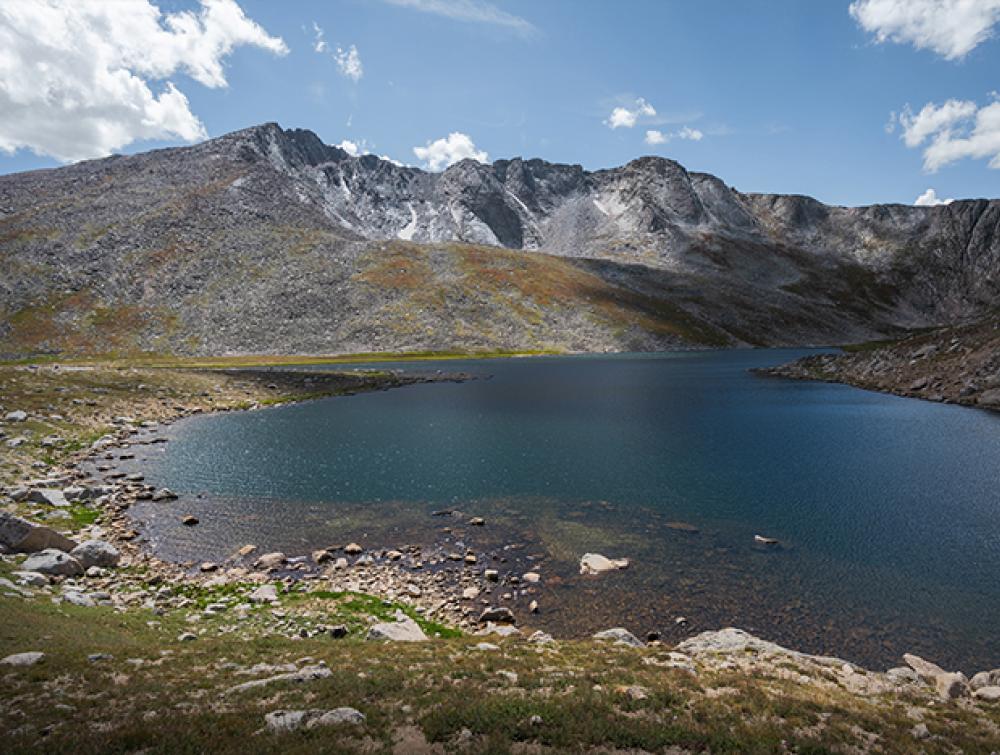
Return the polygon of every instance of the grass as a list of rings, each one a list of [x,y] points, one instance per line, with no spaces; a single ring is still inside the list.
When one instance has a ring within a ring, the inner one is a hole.
[[[38,650],[47,654],[43,663],[27,668],[0,667],[0,727],[5,731],[4,752],[149,753],[200,752],[245,753],[390,751],[403,737],[414,749],[435,742],[451,751],[466,741],[469,751],[507,753],[526,743],[553,752],[585,752],[602,747],[660,752],[672,747],[715,753],[824,752],[860,747],[864,732],[874,732],[886,752],[990,752],[1000,720],[1000,711],[992,709],[976,714],[955,705],[925,707],[928,725],[941,739],[915,741],[906,709],[926,703],[920,699],[854,696],[835,685],[802,683],[783,663],[747,668],[702,666],[697,675],[647,664],[666,653],[660,648],[635,649],[574,640],[541,647],[519,640],[490,639],[500,650],[477,650],[478,638],[453,634],[425,643],[375,643],[363,641],[360,629],[403,608],[362,593],[301,593],[301,586],[281,593],[281,609],[286,615],[305,610],[327,624],[346,623],[353,628],[347,639],[335,640],[327,635],[305,639],[225,629],[227,614],[190,624],[185,616],[213,602],[234,601],[254,585],[173,585],[174,592],[191,600],[190,606],[158,615],[143,609],[81,608],[40,598],[28,600],[0,595],[0,654]],[[338,728],[281,734],[259,733],[266,712],[281,709],[332,708],[354,706],[368,717],[362,729]],[[241,693],[227,693],[232,686],[276,672],[245,673],[254,664],[313,664],[323,662],[332,676],[303,684],[279,683]],[[239,628],[274,609],[258,606]],[[628,696],[626,689],[636,684],[646,691],[643,700]],[[201,635],[193,642],[179,641],[179,634],[195,629]],[[96,652],[113,656],[94,663],[87,658]],[[0,562],[0,575],[7,576],[14,565]],[[727,695],[707,694],[716,689],[731,690]]]

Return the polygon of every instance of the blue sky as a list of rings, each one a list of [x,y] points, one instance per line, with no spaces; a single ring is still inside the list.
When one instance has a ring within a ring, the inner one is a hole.
[[[3,80],[17,71],[0,70],[0,173],[61,165],[44,151],[71,157],[179,144],[267,121],[314,130],[327,143],[351,142],[360,148],[416,166],[471,152],[482,158],[537,157],[596,169],[617,166],[644,154],[667,155],[693,170],[712,172],[739,190],[809,194],[832,204],[911,203],[931,187],[941,198],[1000,197],[1000,104],[1000,40],[996,39],[1000,2],[982,0],[966,18],[948,12],[950,0],[920,0],[947,21],[923,25],[886,0],[863,0],[852,15],[849,0],[644,2],[426,0],[290,2],[237,0],[247,29],[231,38],[231,49],[211,49],[197,71],[182,50],[159,53],[159,37],[148,44],[150,61],[123,52],[121,66],[158,99],[172,85],[187,107],[171,96],[170,113],[146,96],[139,122],[98,77],[74,84],[77,90],[95,86],[94,104],[81,118],[100,112],[104,121],[76,145],[71,105],[62,109],[64,124],[53,123],[51,98],[25,105],[32,92],[18,94],[18,122],[4,125]],[[0,40],[21,42],[18,63],[28,69],[49,52],[25,41],[31,23],[57,24],[58,19],[12,19],[0,0]],[[167,15],[187,11],[187,18],[210,28],[198,1],[135,0]],[[457,132],[469,141],[453,140],[420,157],[413,150]],[[192,48],[199,57],[207,42]]]

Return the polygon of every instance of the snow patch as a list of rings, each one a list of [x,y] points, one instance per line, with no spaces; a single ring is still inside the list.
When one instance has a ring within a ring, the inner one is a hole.
[[[407,205],[411,215],[411,219],[408,224],[397,233],[397,237],[403,240],[411,241],[416,230],[418,221],[417,214],[411,202],[408,202]]]

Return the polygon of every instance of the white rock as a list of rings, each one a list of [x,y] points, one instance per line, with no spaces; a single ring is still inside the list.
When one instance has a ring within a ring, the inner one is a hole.
[[[315,709],[311,710],[282,710],[274,711],[265,715],[265,722],[268,729],[273,732],[285,732],[292,731],[302,728],[310,729],[323,726],[344,725],[361,725],[365,723],[365,716],[358,710],[348,707],[342,707],[330,710]]]
[[[247,598],[253,603],[273,603],[278,601],[277,588],[272,584],[266,584],[260,586],[251,593]]]
[[[28,500],[32,502],[40,503],[62,508],[70,506],[69,502],[64,495],[62,490],[54,488],[39,488],[31,491],[28,496]]]
[[[366,640],[382,640],[407,642],[426,641],[428,638],[421,628],[413,619],[397,610],[395,623],[380,623],[370,627]]]
[[[624,558],[618,559],[610,559],[600,554],[592,553],[587,553],[580,559],[580,574],[587,575],[595,575],[610,571],[627,568],[629,565],[629,560]]]
[[[249,690],[256,689],[279,682],[303,683],[333,676],[331,670],[325,666],[315,665],[317,666],[305,666],[297,671],[281,674],[263,679],[253,680],[233,687],[227,690],[227,694],[237,693]]]
[[[28,415],[25,411],[21,410],[17,410],[9,412],[5,415],[5,421],[16,422],[21,422],[26,421]]]
[[[45,653],[34,651],[32,652],[26,652],[9,655],[0,660],[0,664],[14,666],[30,666],[40,662],[45,658]]]
[[[598,632],[593,635],[593,639],[603,641],[613,641],[617,644],[623,644],[635,647],[643,647],[646,645],[625,628],[617,627]]]

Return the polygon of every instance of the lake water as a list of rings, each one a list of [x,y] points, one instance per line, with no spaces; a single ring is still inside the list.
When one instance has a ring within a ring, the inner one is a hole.
[[[403,369],[465,371],[481,377],[465,383],[427,384],[258,411],[191,418],[174,426],[170,444],[148,447],[143,465],[148,480],[182,494],[176,506],[140,507],[157,551],[173,559],[223,557],[244,542],[306,555],[311,548],[357,540],[382,548],[440,537],[444,523],[429,511],[449,506],[488,518],[477,547],[519,546],[504,552],[512,569],[530,564],[544,574],[537,596],[544,610],[530,623],[571,636],[621,624],[640,634],[656,628],[670,641],[704,629],[734,624],[776,641],[885,668],[908,650],[967,672],[1000,666],[1000,415],[856,390],[844,386],[760,377],[747,370],[788,361],[805,352],[788,350],[734,351],[456,361],[395,365]],[[587,550],[633,559],[629,569],[595,578],[580,578],[576,561]],[[199,528],[182,528],[174,515],[181,508],[201,515]],[[780,540],[778,547],[754,543],[758,533]]]

